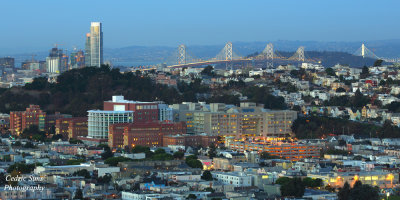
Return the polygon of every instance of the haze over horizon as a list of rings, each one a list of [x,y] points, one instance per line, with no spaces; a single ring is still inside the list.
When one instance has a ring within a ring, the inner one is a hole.
[[[63,44],[59,47],[70,49],[74,47],[83,48],[86,33],[89,32],[90,21],[99,21],[103,23],[104,41],[105,48],[117,48],[131,46],[176,46],[182,43],[189,45],[218,45],[230,41],[248,42],[285,40],[294,41],[343,41],[347,42],[398,39],[399,26],[393,26],[400,14],[397,10],[400,2],[393,0],[383,2],[358,0],[352,1],[339,0],[330,2],[314,0],[304,1],[295,1],[285,0],[277,2],[269,1],[254,1],[250,2],[236,1],[214,1],[208,0],[199,2],[181,1],[118,1],[94,0],[82,1],[74,0],[54,3],[50,0],[36,1],[23,0],[1,2],[0,6],[6,8],[0,14],[3,30],[0,34],[0,54],[8,53],[13,54],[40,51],[47,51],[55,44]]]

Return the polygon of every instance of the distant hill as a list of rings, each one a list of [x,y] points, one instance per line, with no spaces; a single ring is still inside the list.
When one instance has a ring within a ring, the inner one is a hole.
[[[336,52],[344,52],[349,54],[353,54],[361,46],[362,42],[332,42],[310,41],[298,41],[276,40],[278,41],[238,42],[233,42],[233,48],[235,53],[241,56],[246,56],[254,53],[263,51],[268,42],[272,42],[274,46],[274,50],[281,52],[295,52],[299,46],[304,46],[307,54],[313,52],[319,52],[322,54],[328,54],[326,61],[327,65],[335,64],[338,62],[328,61],[337,59],[342,64],[348,64],[351,66],[360,66],[371,61],[367,60],[359,62],[348,56],[339,54]],[[164,62],[169,58],[173,57],[173,53],[177,51],[177,47],[165,46],[128,46],[120,48],[104,48],[104,54],[105,60],[109,60],[116,66],[127,66],[150,65]],[[380,57],[393,58],[400,58],[400,39],[395,40],[381,40],[364,42],[367,48]],[[207,59],[215,57],[223,48],[225,44],[222,43],[218,45],[187,45],[187,53],[196,58]],[[30,60],[32,54],[36,54],[36,59],[44,60],[49,51],[45,50],[40,52],[22,52],[19,54],[9,54],[1,53],[1,56],[9,56],[16,57],[17,61]]]
[[[360,68],[364,66],[369,66],[373,65],[376,60],[377,59],[368,58],[364,58],[360,56],[355,56],[349,53],[343,52],[335,52],[325,51],[321,52],[317,51],[306,51],[305,53],[306,57],[321,61],[321,64],[326,67],[332,67],[337,64],[347,65],[351,67],[356,67]],[[295,52],[280,52],[281,55],[287,57],[291,56]]]

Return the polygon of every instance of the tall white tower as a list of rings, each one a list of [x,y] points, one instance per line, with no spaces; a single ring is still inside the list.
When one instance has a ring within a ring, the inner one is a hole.
[[[90,35],[90,62],[91,66],[93,66],[100,67],[103,62],[103,37],[102,26],[101,22],[91,22]]]

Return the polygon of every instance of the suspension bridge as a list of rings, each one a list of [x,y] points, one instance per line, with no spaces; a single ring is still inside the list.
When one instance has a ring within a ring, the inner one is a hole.
[[[377,56],[375,53],[367,48],[363,42],[361,46],[361,47],[356,50],[353,54],[353,55],[358,56],[362,56],[363,58],[367,58],[380,59],[386,62],[399,62],[400,60],[399,58],[386,58]]]
[[[268,62],[269,67],[273,67],[273,60],[286,60],[302,62],[316,62],[305,55],[304,46],[299,47],[295,53],[290,57],[285,57],[283,56],[273,49],[273,44],[269,43],[265,48],[263,52],[255,56],[251,57],[243,57],[235,51],[231,42],[228,42],[220,52],[213,58],[206,60],[200,59],[195,57],[190,53],[185,45],[179,45],[177,50],[172,56],[168,58],[166,63],[168,67],[173,68],[177,68],[199,66],[204,65],[225,63],[228,65],[235,62],[251,61],[255,59],[260,60],[267,60],[272,62]]]
[[[176,51],[167,59],[165,63],[168,68],[175,68],[192,67],[208,65],[219,64],[226,64],[226,68],[232,68],[232,64],[241,62],[258,60],[262,60],[266,62],[267,68],[273,68],[274,64],[274,61],[282,61],[305,62],[316,63],[318,61],[307,56],[305,52],[305,46],[300,46],[292,56],[288,57],[282,56],[279,52],[274,50],[274,46],[272,43],[268,43],[264,50],[260,54],[249,57],[244,57],[239,54],[235,51],[231,42],[227,42],[220,52],[214,57],[209,59],[204,59],[196,58],[184,44],[179,45]],[[352,54],[356,56],[361,56],[365,58],[381,59],[387,62],[399,62],[400,59],[390,59],[379,57],[373,52],[366,47],[363,43],[361,47]],[[155,69],[155,67],[149,67],[142,70],[148,70]]]

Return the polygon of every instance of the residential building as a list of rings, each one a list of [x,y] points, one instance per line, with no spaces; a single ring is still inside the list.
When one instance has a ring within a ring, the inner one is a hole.
[[[39,129],[39,130],[44,131],[45,129],[46,112],[42,111],[38,105],[31,105],[24,111],[14,111],[10,112],[10,127],[11,133],[17,135],[21,134],[24,129],[28,128],[32,125],[37,125]]]

